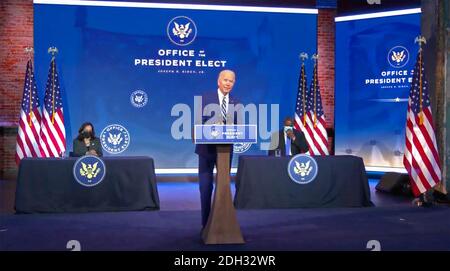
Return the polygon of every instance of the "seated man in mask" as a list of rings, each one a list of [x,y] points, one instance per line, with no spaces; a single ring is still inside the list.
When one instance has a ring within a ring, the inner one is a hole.
[[[279,131],[272,134],[271,139],[270,149],[268,153],[269,156],[275,156],[278,151],[278,156],[293,156],[301,153],[305,153],[309,151],[309,147],[303,132],[296,130],[293,125],[293,121],[291,117],[286,117],[284,121],[284,125],[283,129]]]

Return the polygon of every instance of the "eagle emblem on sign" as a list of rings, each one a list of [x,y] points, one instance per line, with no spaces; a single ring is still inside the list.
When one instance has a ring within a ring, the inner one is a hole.
[[[172,30],[174,35],[179,37],[181,39],[188,38],[191,33],[192,33],[192,29],[190,29],[190,23],[186,23],[185,25],[181,24],[179,24],[176,22],[174,22],[174,26]]]
[[[393,51],[391,55],[391,57],[392,61],[393,61],[399,64],[400,63],[406,58],[406,55],[404,50],[403,50],[399,52],[397,52]]]

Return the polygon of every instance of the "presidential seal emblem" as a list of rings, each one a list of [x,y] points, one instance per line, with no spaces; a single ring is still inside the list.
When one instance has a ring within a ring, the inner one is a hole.
[[[84,186],[89,187],[95,186],[102,182],[106,174],[106,167],[103,161],[99,157],[91,155],[87,155],[79,158],[75,163],[73,167],[73,175],[76,181],[80,184]]]
[[[171,42],[179,46],[185,46],[191,44],[195,39],[197,35],[197,28],[193,20],[185,16],[179,16],[174,18],[168,23],[167,28],[167,34]]]
[[[289,176],[294,183],[303,184],[307,184],[311,182],[316,178],[318,171],[318,166],[316,160],[311,156],[304,154],[299,154],[292,157],[288,164],[288,168],[287,168]]]
[[[137,108],[141,108],[145,106],[147,104],[148,100],[148,96],[146,92],[142,90],[135,90],[137,91],[133,91],[130,96],[130,101],[133,106]]]
[[[211,128],[211,132],[210,133],[212,137],[212,138],[216,139],[220,134],[220,133],[217,129],[216,131],[216,126],[212,126]]]
[[[250,148],[252,144],[250,143],[237,143],[233,145],[233,152],[236,153],[243,153],[250,149]]]
[[[390,50],[387,57],[390,65],[395,68],[401,68],[405,66],[408,63],[409,59],[409,52],[405,47],[401,46],[396,46],[391,49]]]
[[[100,139],[103,149],[107,152],[111,154],[117,154],[121,153],[127,149],[130,143],[130,136],[128,131],[122,125],[116,124],[111,124],[103,129],[100,135]]]

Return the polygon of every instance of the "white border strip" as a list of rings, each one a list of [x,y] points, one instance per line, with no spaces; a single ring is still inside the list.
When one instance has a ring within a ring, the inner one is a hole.
[[[365,167],[366,171],[379,172],[392,172],[403,173],[407,173],[406,169],[404,168],[385,167],[369,167],[367,166]]]
[[[167,175],[174,174],[198,174],[198,169],[196,168],[167,168],[165,169],[155,169],[155,173],[158,174],[162,175],[169,174]],[[406,169],[404,168],[382,167],[365,167],[366,172],[367,171],[376,172],[392,172],[403,173],[407,173]],[[230,172],[234,174],[237,173],[237,168],[231,168]],[[216,173],[216,169],[214,169],[214,173]]]
[[[175,9],[207,10],[232,11],[264,12],[281,13],[315,14],[318,14],[318,9],[298,8],[265,7],[247,6],[212,5],[188,4],[153,3],[133,2],[102,1],[91,1],[69,0],[34,0],[33,3],[36,4],[70,5],[89,6],[116,7],[125,7],[148,8]]]
[[[385,17],[413,14],[421,13],[421,8],[416,8],[412,9],[408,9],[391,11],[383,12],[371,13],[355,15],[337,17],[335,18],[335,22],[339,22],[356,20],[367,19]]]
[[[155,173],[158,174],[162,175],[167,174],[198,174],[198,169],[196,168],[168,168],[166,169],[155,169]],[[234,173],[233,174],[237,173],[237,168],[231,168],[230,173]],[[213,172],[216,173],[216,169],[215,168]]]

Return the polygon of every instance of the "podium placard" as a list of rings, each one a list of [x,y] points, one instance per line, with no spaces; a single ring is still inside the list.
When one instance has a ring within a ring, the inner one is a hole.
[[[257,143],[257,125],[228,125],[213,124],[209,125],[194,125],[194,140],[195,144],[224,144],[247,143]]]
[[[230,155],[232,144],[239,143],[257,143],[257,125],[195,125],[194,130],[194,140],[196,144],[216,144],[217,152],[217,160],[216,164],[217,168],[216,183],[213,202],[210,214],[209,213],[208,221],[202,233],[202,237],[205,244],[241,244],[245,243],[237,220],[236,211],[233,204],[230,186]]]

